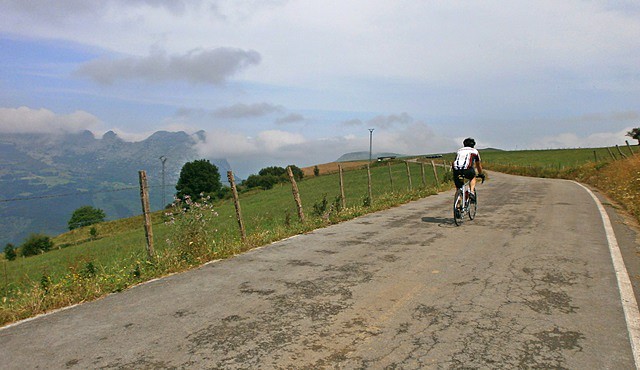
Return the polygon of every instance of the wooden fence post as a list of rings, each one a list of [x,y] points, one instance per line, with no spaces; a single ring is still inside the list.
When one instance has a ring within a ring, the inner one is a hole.
[[[614,161],[618,159],[616,157],[613,153],[610,149],[611,148],[607,147],[607,150]]]
[[[373,200],[372,195],[371,173],[369,164],[367,164],[366,169],[367,167],[368,185],[368,195],[370,204],[372,204]]]
[[[616,143],[616,148],[621,157],[626,159],[627,157],[621,150],[619,146]]]
[[[596,150],[593,151],[594,157],[594,159],[596,163],[598,162],[598,158]]]
[[[389,162],[387,162],[388,166],[389,177],[390,181],[391,190],[393,193],[394,189],[393,180],[391,167],[391,163]]]
[[[635,155],[634,151],[632,149],[630,144],[628,140],[625,140],[626,144],[626,145],[628,148],[628,149],[632,156]]]
[[[409,190],[410,192],[412,189],[412,182],[410,170],[409,163],[408,161],[405,161],[407,174],[408,178],[408,182]]]
[[[432,166],[436,183],[436,185],[439,189],[440,183],[439,185],[439,180],[437,171],[436,166],[434,161],[431,161]]]
[[[238,223],[240,230],[242,240],[243,244],[246,240],[246,231],[243,222],[238,194],[237,189],[232,171],[227,171],[227,176],[229,183],[231,187],[233,197],[236,213]]]
[[[153,242],[153,234],[150,213],[149,197],[148,192],[147,179],[146,172],[141,170],[139,173],[139,178],[140,190],[141,202],[143,213],[144,223],[145,229],[146,245],[147,253],[149,260],[153,260],[155,255],[154,251]]]
[[[425,174],[424,163],[422,162],[420,162],[421,168],[421,175],[422,183],[423,187],[426,187],[426,179]]]
[[[339,173],[340,191],[342,206],[343,209],[347,208],[346,207],[346,200],[344,187],[343,170],[342,166],[340,165],[338,165]]]
[[[303,211],[303,209],[301,201],[297,184],[294,177],[290,166],[288,166],[287,169],[288,175],[292,185],[292,191],[297,208],[299,220],[304,223],[305,219]]]

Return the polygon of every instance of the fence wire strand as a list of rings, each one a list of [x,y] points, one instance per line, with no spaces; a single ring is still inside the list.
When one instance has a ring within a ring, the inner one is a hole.
[[[141,188],[138,186],[134,186],[130,187],[115,189],[108,190],[88,191],[80,191],[58,194],[24,197],[12,198],[4,199],[0,199],[0,203],[16,202],[21,201],[36,200],[65,197],[83,195],[93,195],[97,194],[118,192],[123,191],[138,190]],[[153,186],[149,186],[146,188],[162,188],[162,185],[155,185]],[[168,188],[175,187],[175,185],[166,185],[163,187]]]

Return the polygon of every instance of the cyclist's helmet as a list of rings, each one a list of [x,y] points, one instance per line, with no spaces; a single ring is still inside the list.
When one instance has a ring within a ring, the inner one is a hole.
[[[469,147],[474,148],[476,144],[475,140],[472,138],[467,138],[463,141],[463,145],[466,147]]]

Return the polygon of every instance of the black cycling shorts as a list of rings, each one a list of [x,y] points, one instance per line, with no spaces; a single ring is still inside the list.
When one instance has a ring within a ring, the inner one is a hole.
[[[474,168],[468,168],[470,169],[456,170],[454,168],[453,173],[454,183],[457,188],[461,188],[464,184],[464,180],[459,179],[460,176],[467,179],[471,180],[472,179],[476,176],[476,173]]]

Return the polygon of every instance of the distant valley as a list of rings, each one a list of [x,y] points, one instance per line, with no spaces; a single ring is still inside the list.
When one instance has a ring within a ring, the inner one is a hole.
[[[161,155],[165,157],[165,202],[171,202],[180,171],[184,163],[201,158],[194,146],[206,136],[204,130],[192,135],[182,132],[159,131],[140,142],[126,142],[110,131],[98,138],[88,131],[77,133],[53,134],[1,134],[0,139],[0,250],[8,243],[20,244],[30,233],[37,232],[52,235],[67,231],[67,223],[73,211],[81,206],[88,205],[103,209],[110,220],[141,214],[138,184],[138,170],[146,170],[149,181],[152,211],[163,208],[162,175]],[[207,158],[220,169],[221,180],[226,181],[226,171],[231,168],[225,159]]]

